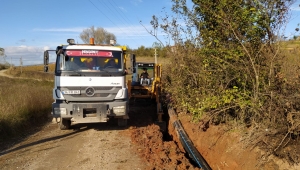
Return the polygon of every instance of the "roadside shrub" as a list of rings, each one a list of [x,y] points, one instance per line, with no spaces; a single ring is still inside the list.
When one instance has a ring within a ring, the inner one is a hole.
[[[162,23],[158,23],[159,18],[153,16],[152,24],[154,29],[161,28],[166,35],[167,40],[171,39],[175,42],[173,46],[167,45],[170,64],[164,68],[164,88],[171,97],[171,105],[178,110],[182,110],[193,115],[194,120],[200,121],[205,125],[212,123],[232,123],[246,128],[251,127],[252,131],[249,135],[255,146],[265,139],[257,137],[270,135],[271,131],[279,136],[273,139],[272,147],[268,146],[268,152],[273,153],[283,149],[289,142],[288,136],[299,137],[298,127],[300,123],[297,114],[300,108],[298,75],[299,63],[295,55],[290,55],[285,47],[287,43],[279,39],[281,30],[287,21],[289,8],[293,1],[279,1],[275,0],[257,1],[217,0],[219,1],[203,0],[193,1],[193,5],[190,9],[184,0],[173,0],[173,11],[177,14],[175,19],[169,16],[160,19]],[[298,48],[294,46],[292,51]],[[207,126],[202,126],[204,130]]]
[[[1,64],[0,62],[0,70],[6,69],[10,66],[6,64]]]

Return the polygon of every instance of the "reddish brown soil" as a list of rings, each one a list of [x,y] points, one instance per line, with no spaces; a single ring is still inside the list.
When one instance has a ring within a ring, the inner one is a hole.
[[[149,126],[133,130],[132,134],[132,138],[133,142],[139,146],[138,153],[153,167],[150,169],[183,169],[181,170],[190,169],[198,169],[193,166],[185,156],[185,153],[178,148],[177,144],[173,141],[167,141],[163,142],[163,137],[159,130],[159,126],[155,125],[149,125]]]
[[[197,149],[206,160],[212,169],[220,169],[224,170],[226,169],[230,170],[237,169],[235,170],[242,169],[240,170],[248,169],[279,170],[284,169],[288,170],[295,169],[293,170],[300,169],[300,165],[292,165],[282,159],[274,156],[270,156],[262,150],[257,147],[253,147],[246,141],[245,137],[241,131],[237,129],[228,128],[228,126],[222,125],[215,126],[211,125],[206,131],[200,130],[202,129],[200,123],[191,123],[191,116],[186,114],[179,114],[178,118],[181,122],[186,132],[187,133]],[[292,145],[290,148],[294,147]],[[291,152],[288,154],[292,154]]]
[[[229,170],[260,169],[267,170],[294,169],[292,170],[300,169],[300,165],[291,165],[286,161],[282,160],[277,157],[269,155],[257,147],[250,147],[239,129],[235,129],[229,128],[223,125],[213,126],[212,125],[205,131],[203,131],[200,124],[191,122],[192,119],[190,115],[186,114],[180,114],[174,119],[180,120],[186,132],[194,145],[207,162],[212,169],[223,170]],[[172,123],[174,121],[171,117],[168,127],[168,132],[172,140],[164,141],[163,135],[158,130],[159,127],[151,122],[155,117],[155,110],[151,110],[151,107],[146,107],[134,108],[130,118],[130,126],[130,134],[133,142],[138,148],[136,152],[140,155],[151,169],[199,169],[191,162],[180,143]],[[152,112],[152,117],[147,117]],[[146,122],[139,122],[139,120],[143,120]]]
[[[138,148],[136,153],[141,156],[146,163],[149,169],[176,169],[180,170],[193,169],[200,169],[196,167],[186,158],[185,151],[179,148],[179,145],[174,141],[165,141],[163,135],[160,131],[159,126],[155,124],[156,116],[156,108],[152,105],[147,105],[147,101],[144,106],[139,103],[131,106],[131,112],[129,121],[130,129],[130,134],[133,144]]]

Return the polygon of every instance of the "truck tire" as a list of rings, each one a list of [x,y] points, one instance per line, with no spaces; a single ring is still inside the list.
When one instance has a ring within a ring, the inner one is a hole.
[[[118,119],[118,126],[125,127],[123,126],[127,126],[127,119],[119,118]]]
[[[69,119],[61,119],[60,123],[59,124],[60,129],[62,130],[66,130],[70,128],[71,124],[71,120]]]

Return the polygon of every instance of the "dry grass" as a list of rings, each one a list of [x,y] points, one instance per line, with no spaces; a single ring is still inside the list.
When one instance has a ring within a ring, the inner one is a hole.
[[[155,58],[153,57],[139,57],[137,56],[136,58],[137,62],[144,62],[155,63]],[[162,58],[158,57],[157,59],[157,63],[160,64],[165,64],[169,62],[169,58]]]
[[[45,122],[47,119],[51,111],[51,104],[53,101],[52,94],[53,82],[45,81],[40,81],[25,79],[14,79],[2,77],[0,79],[0,118],[0,142],[10,137],[22,134],[32,127],[34,127],[38,124]]]
[[[300,40],[288,40],[290,41],[285,41],[281,42],[281,47],[282,49],[286,49],[290,50],[296,48],[300,46]]]
[[[44,71],[44,67],[43,65],[27,66],[19,67],[21,66],[9,68],[7,72],[6,70],[6,73],[11,75],[15,77],[28,78],[42,80],[53,81],[54,75],[54,69],[55,65],[54,64],[50,64],[49,67],[50,68],[48,73],[45,73]]]
[[[284,42],[281,47],[282,47],[282,51],[281,51],[284,55],[285,57],[283,61],[282,62],[282,76],[286,78],[287,81],[292,82],[290,81],[295,81],[295,79],[298,79],[300,66],[300,41],[297,41],[296,40],[292,41]]]

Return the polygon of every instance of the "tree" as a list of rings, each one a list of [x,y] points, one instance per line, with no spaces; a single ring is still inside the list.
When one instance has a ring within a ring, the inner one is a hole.
[[[89,27],[91,28],[84,29],[80,35],[81,40],[85,43],[89,43],[90,38],[94,38],[95,44],[109,44],[110,42],[110,40],[116,40],[116,36],[114,34],[107,31],[103,28],[100,27],[96,28],[93,26]]]
[[[4,61],[5,64],[6,62],[6,60],[5,49],[0,47],[0,57],[3,57]]]
[[[5,49],[0,47],[0,56],[4,56],[5,54]]]

